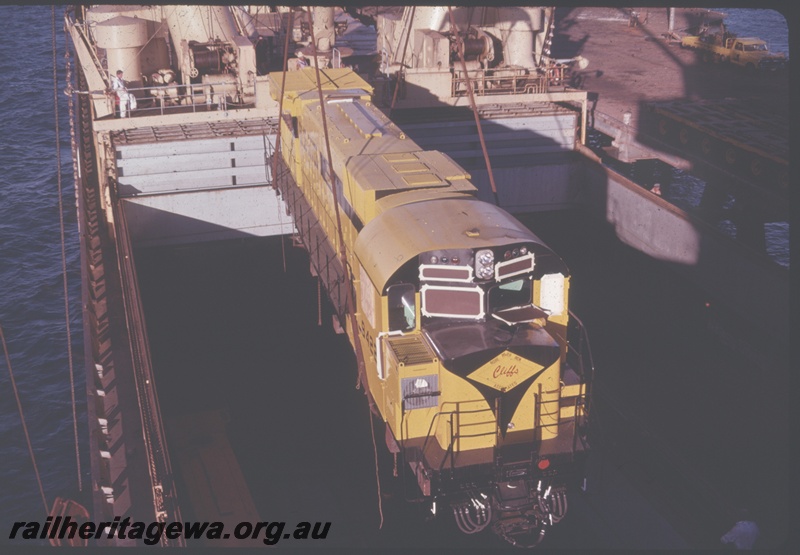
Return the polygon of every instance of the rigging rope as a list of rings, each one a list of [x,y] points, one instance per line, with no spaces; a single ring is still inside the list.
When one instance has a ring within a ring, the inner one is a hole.
[[[28,449],[44,507],[45,514],[49,513],[48,505],[35,457],[32,447],[29,434],[25,420],[22,407],[12,369],[10,358],[3,331],[2,325],[0,325],[0,340],[2,344],[12,387],[14,394]]]
[[[359,379],[365,390],[368,400],[369,407],[372,415],[374,402],[369,392],[366,375],[364,357],[360,341],[358,324],[355,315],[355,308],[353,298],[353,281],[348,265],[342,227],[335,173],[333,166],[333,160],[331,152],[324,98],[323,97],[318,55],[313,22],[309,25],[311,32],[311,42],[313,46],[314,65],[316,74],[317,89],[319,97],[321,115],[329,172],[330,185],[334,202],[339,248],[342,266],[346,279],[346,305],[352,331],[358,369]],[[382,498],[377,462],[377,450],[373,429],[372,437],[375,456],[378,503],[380,522],[379,529],[383,524]],[[310,18],[313,13],[310,6],[307,8]],[[370,417],[371,430],[373,426],[371,415]]]
[[[487,148],[484,137],[477,107],[475,101],[470,77],[468,73],[464,56],[465,47],[462,38],[458,33],[451,7],[448,6],[448,12],[452,30],[457,40],[457,48],[468,93],[475,120],[481,146],[487,169],[489,179],[495,202],[499,207],[499,200]]]
[[[279,101],[279,106],[278,123],[275,148],[273,153],[272,174],[273,189],[277,189],[278,173],[278,156],[280,155],[281,143],[281,120],[283,116],[283,105],[285,90],[286,76],[288,61],[289,39],[294,23],[294,10],[290,10],[287,20],[287,24],[284,48],[284,57],[282,67],[283,72],[282,76],[281,91]],[[286,271],[285,241],[281,235],[281,241],[283,264],[284,274]],[[282,219],[280,223],[282,231]],[[280,217],[280,206],[279,208],[279,219]]]
[[[55,120],[57,172],[59,217],[60,227],[61,253],[65,314],[65,320],[67,340],[67,349],[74,435],[78,489],[82,491],[81,467],[77,423],[75,393],[74,376],[70,322],[69,298],[65,241],[65,233],[62,184],[62,177],[58,99],[57,55],[56,38],[56,27],[55,6],[52,6],[52,34],[53,68],[53,92]]]
[[[416,5],[412,6],[411,13],[407,24],[408,28],[403,49],[403,54],[401,60],[401,72],[405,68],[405,59],[410,35],[412,31],[413,20],[415,13]],[[395,85],[392,101],[390,107],[390,115],[393,110],[395,105],[399,89],[400,81],[400,72],[398,74]]]

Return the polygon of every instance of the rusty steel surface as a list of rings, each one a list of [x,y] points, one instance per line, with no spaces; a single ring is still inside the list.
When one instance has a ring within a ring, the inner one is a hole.
[[[697,102],[682,100],[654,103],[653,107],[655,112],[714,137],[779,162],[788,163],[789,149],[789,119],[767,111],[760,104],[738,99],[722,100]]]

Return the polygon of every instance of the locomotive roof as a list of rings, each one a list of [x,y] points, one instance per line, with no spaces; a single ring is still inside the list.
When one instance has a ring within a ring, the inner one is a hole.
[[[486,248],[522,242],[532,242],[546,247],[539,238],[506,211],[494,205],[469,197],[428,200],[396,206],[380,214],[366,224],[357,237],[354,248],[357,256],[378,290],[382,291],[393,274],[406,262],[421,253],[432,250],[454,248]]]
[[[291,100],[308,93],[310,100],[316,100],[318,96],[317,87],[316,70],[312,68],[307,68],[302,70],[283,72],[273,72],[269,74],[269,91],[272,98],[277,101],[282,89],[287,99]],[[346,68],[326,69],[320,69],[321,90],[328,92],[337,91],[341,93],[350,92],[355,95],[370,95],[373,88],[361,78],[352,69]],[[284,75],[286,80],[285,87],[283,83]]]

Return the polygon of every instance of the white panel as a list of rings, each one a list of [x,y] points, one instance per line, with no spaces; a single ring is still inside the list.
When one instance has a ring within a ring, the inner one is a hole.
[[[263,166],[267,163],[264,150],[237,151],[200,153],[176,155],[154,156],[148,158],[118,159],[117,164],[120,175],[126,177],[145,175],[171,173],[196,170],[238,167]]]
[[[169,174],[161,174],[129,177],[121,176],[119,180],[119,191],[120,197],[135,196],[141,194],[170,193],[181,191],[191,191],[239,186],[258,185],[265,185],[271,182],[270,171],[269,167],[252,167],[232,168],[193,171],[177,172]]]
[[[540,299],[539,306],[547,311],[553,316],[561,315],[564,311],[564,292],[565,276],[561,273],[544,275],[540,281]]]
[[[288,234],[294,231],[293,219],[286,215],[285,204],[270,187],[258,187],[140,197],[126,200],[124,204],[134,246],[145,246],[199,242],[250,236],[267,236]]]
[[[210,139],[196,139],[186,140],[182,138],[182,133],[175,133],[175,140],[162,140],[140,144],[124,145],[116,145],[120,157],[127,159],[134,158],[145,158],[155,156],[167,156],[179,154],[187,154],[209,152],[217,152],[255,150],[264,150],[265,137],[261,135],[251,135],[235,137],[226,137]],[[265,138],[271,152],[274,148],[274,136],[269,135]]]

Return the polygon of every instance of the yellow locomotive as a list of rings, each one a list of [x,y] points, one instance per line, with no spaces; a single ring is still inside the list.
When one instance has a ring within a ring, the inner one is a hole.
[[[571,348],[567,340],[569,273],[563,261],[517,220],[497,206],[478,200],[468,173],[441,152],[422,149],[370,102],[372,88],[350,69],[320,69],[322,107],[315,68],[270,75],[270,92],[277,101],[283,91],[280,144],[283,171],[275,177],[310,257],[313,271],[320,277],[340,322],[363,361],[361,379],[376,413],[386,422],[388,448],[402,456],[432,511],[449,504],[460,529],[470,534],[489,527],[513,543],[522,543],[526,534],[537,544],[546,528],[565,516],[567,479],[579,473],[586,450],[587,391],[590,375],[580,364],[567,364]]]

